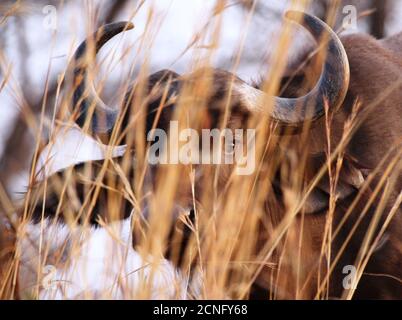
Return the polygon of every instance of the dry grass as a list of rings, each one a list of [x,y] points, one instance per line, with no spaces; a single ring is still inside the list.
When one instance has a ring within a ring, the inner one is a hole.
[[[149,72],[149,61],[127,61],[127,52],[119,53],[112,49],[110,55],[120,55],[119,62],[129,66],[130,74],[140,87],[130,107],[134,110],[129,127],[125,129],[128,143],[135,152],[135,162],[132,153],[127,154],[120,160],[113,159],[105,160],[98,169],[89,164],[80,172],[69,170],[41,185],[39,189],[34,188],[34,160],[32,165],[30,179],[31,185],[22,204],[13,204],[0,184],[0,200],[4,221],[0,226],[1,266],[0,296],[5,299],[14,298],[24,284],[17,281],[17,274],[21,252],[15,251],[14,244],[15,237],[24,237],[23,227],[30,218],[36,205],[50,196],[57,198],[56,215],[62,215],[72,231],[89,224],[89,213],[95,210],[101,194],[107,193],[99,222],[119,244],[119,234],[107,224],[119,219],[126,202],[137,212],[132,221],[136,249],[144,258],[154,256],[151,269],[156,271],[159,259],[166,253],[167,240],[173,221],[175,225],[173,243],[179,243],[186,228],[192,231],[180,265],[183,275],[198,274],[201,284],[195,292],[189,292],[189,298],[204,299],[248,298],[255,282],[269,289],[269,299],[283,298],[300,299],[331,299],[333,279],[341,279],[338,274],[355,236],[363,224],[366,231],[358,251],[352,254],[357,271],[356,284],[361,280],[368,262],[387,227],[398,212],[402,197],[391,198],[401,169],[401,149],[390,157],[386,156],[378,168],[370,173],[361,186],[355,198],[338,206],[337,186],[345,159],[345,147],[358,126],[364,121],[364,113],[359,112],[360,104],[356,102],[355,111],[345,124],[342,139],[335,145],[331,145],[332,114],[328,111],[322,125],[326,127],[327,143],[323,151],[327,159],[307,182],[305,178],[309,156],[305,147],[311,140],[310,128],[306,126],[296,138],[290,135],[278,136],[268,118],[252,117],[245,126],[257,130],[256,169],[250,176],[235,175],[233,166],[217,165],[203,167],[203,177],[199,179],[196,173],[197,168],[191,165],[163,165],[157,171],[152,189],[147,183],[148,167],[147,157],[148,147],[144,133],[146,96],[142,87]],[[177,100],[174,116],[183,128],[203,128],[211,81],[206,73],[199,82],[186,84]],[[188,50],[197,46],[209,49],[195,52],[191,70],[209,67],[219,45],[219,34],[221,26],[221,12],[225,9],[226,1],[217,1],[213,18],[196,35]],[[34,156],[35,160],[43,146],[42,131],[57,132],[61,123],[68,121],[68,98],[72,93],[63,92],[60,86],[57,91],[58,120],[45,118],[43,102],[39,125],[36,117],[28,112],[24,114],[36,134]],[[281,31],[280,40],[270,63],[273,67],[265,78],[270,80],[261,87],[272,96],[280,90],[280,81],[287,62],[286,56],[291,40],[291,27],[286,23]],[[329,206],[326,212],[313,216],[303,213],[304,204],[323,176],[329,176]],[[41,236],[37,273],[43,279],[43,269],[52,258],[53,265],[68,264],[79,250],[79,241],[73,244],[66,262],[60,256],[52,257]],[[124,279],[117,279],[116,283],[125,298],[149,298],[152,290],[144,279],[140,280],[137,291],[133,292],[126,288]],[[141,52],[151,51],[158,24],[150,11],[148,25],[141,41]],[[191,204],[194,209],[194,220],[184,211],[177,217],[171,217],[175,203]],[[231,118],[230,87],[220,128],[226,128]],[[387,89],[370,105],[374,107],[401,85],[402,81]],[[279,172],[282,183],[280,201],[271,183]],[[97,88],[101,92],[107,78],[109,66],[103,66]],[[244,45],[241,40],[231,72],[236,73]],[[108,142],[113,145],[121,141],[119,123]],[[353,298],[355,290],[338,290],[339,297],[345,299]],[[8,74],[7,62],[0,56],[1,73]],[[12,84],[12,79],[3,76],[0,88]],[[173,247],[171,260],[178,260],[180,249]],[[252,5],[245,23],[245,34],[254,9]],[[149,211],[146,223],[140,216],[146,206]],[[84,195],[77,193],[76,184],[84,184]],[[32,298],[38,298],[42,282],[35,289]],[[378,171],[382,176],[371,190]],[[126,92],[128,81],[117,91]],[[329,14],[332,19],[337,8],[333,7]],[[89,292],[80,298],[93,298]],[[103,298],[110,298],[109,292],[105,292]],[[166,102],[166,93],[159,108]],[[140,64],[139,74],[133,76]],[[47,208],[41,207],[42,216]],[[98,71],[102,62],[98,61]],[[140,274],[142,270],[132,270]],[[135,24],[135,11],[132,15]]]

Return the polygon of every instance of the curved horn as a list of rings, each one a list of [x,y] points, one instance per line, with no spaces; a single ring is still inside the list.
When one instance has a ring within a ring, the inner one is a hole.
[[[274,97],[273,109],[270,113],[271,118],[281,126],[288,127],[298,127],[307,121],[313,121],[324,115],[325,111],[325,103],[327,102],[330,107],[335,110],[343,103],[348,89],[350,76],[348,59],[344,48],[340,40],[334,31],[325,23],[316,17],[307,14],[302,12],[293,11],[289,11],[285,14],[287,18],[297,22],[302,21],[303,25],[309,30],[318,43],[324,36],[327,41],[327,55],[321,75],[315,87],[308,93],[304,96],[297,98],[288,98]],[[266,93],[253,87],[244,84],[240,93],[243,102],[251,112],[264,112],[266,109],[265,103],[269,98]]]
[[[88,76],[88,69],[90,65],[95,59],[96,54],[106,42],[116,35],[126,30],[133,29],[134,25],[130,22],[119,22],[105,25],[100,28],[90,37],[81,43],[74,55],[73,62],[73,77],[72,81],[73,89],[73,111],[76,117],[75,120],[80,127],[83,127],[88,117],[93,112],[90,125],[90,129],[95,133],[106,133],[111,131],[116,120],[119,110],[109,107],[101,100]],[[88,46],[94,46],[92,51],[94,56],[88,56]]]

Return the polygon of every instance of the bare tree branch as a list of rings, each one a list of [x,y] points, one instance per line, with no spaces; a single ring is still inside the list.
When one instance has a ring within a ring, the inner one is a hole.
[[[387,13],[387,0],[377,1],[379,0],[373,0],[372,7],[376,9],[376,10],[373,14],[371,20],[370,29],[370,33],[375,37],[378,39],[384,38],[385,34],[385,24]]]

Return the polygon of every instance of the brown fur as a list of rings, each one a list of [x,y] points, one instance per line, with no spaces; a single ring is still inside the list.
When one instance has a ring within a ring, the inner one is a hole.
[[[383,97],[379,103],[374,103],[390,87],[402,79],[402,33],[383,40],[377,40],[367,35],[358,34],[346,36],[341,39],[344,45],[350,64],[351,77],[347,98],[331,123],[331,139],[332,151],[337,147],[344,132],[345,122],[352,116],[354,104],[359,101],[361,105],[356,119],[361,122],[347,146],[345,152],[344,166],[352,164],[356,175],[359,170],[363,178],[375,170],[389,151],[393,150],[388,157],[371,184],[369,190],[364,194],[338,238],[333,244],[332,258],[334,258],[352,226],[362,210],[391,160],[402,148],[402,85],[398,85],[391,93]],[[401,209],[399,209],[386,233],[387,239],[385,243],[371,258],[355,294],[354,298],[402,298],[402,270],[401,266],[402,252],[402,224]],[[318,263],[326,216],[323,212],[305,217],[304,228],[303,247],[308,246],[307,255],[302,256],[302,269],[299,275],[299,281],[305,284],[305,290],[299,291],[299,298],[313,298],[316,291],[316,276],[309,280],[303,269],[319,268]],[[376,205],[374,205],[367,214],[331,276],[329,296],[340,297],[342,293],[342,266],[353,264],[374,213]],[[291,263],[297,253],[298,237],[292,238],[292,234],[299,234],[290,230],[288,240],[284,266],[278,279],[279,297],[286,298],[295,298],[296,286],[296,277],[293,266],[286,265],[287,261]],[[327,148],[325,119],[321,119],[309,131],[306,147],[310,155],[324,152]],[[383,218],[389,211],[402,189],[402,161],[399,154],[398,163],[392,173],[397,179],[387,203]],[[344,198],[340,197],[335,211],[333,227],[336,227],[354,198],[353,194]],[[302,72],[296,76],[284,92],[282,96],[292,96],[303,93],[300,89],[300,85],[308,74]],[[342,183],[350,184],[350,179],[354,175],[350,173],[339,178],[338,189]],[[301,136],[297,135],[292,138],[294,145],[300,144]],[[291,228],[298,231],[300,226],[301,220]],[[314,192],[308,201],[314,201]],[[311,166],[311,161],[307,160],[307,167]],[[264,278],[269,279],[269,272]]]

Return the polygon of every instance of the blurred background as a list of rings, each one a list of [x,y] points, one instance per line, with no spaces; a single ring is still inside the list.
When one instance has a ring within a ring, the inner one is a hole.
[[[1,0],[0,6],[0,187],[2,192],[15,200],[24,190],[36,140],[32,124],[43,115],[51,118],[54,113],[59,93],[58,81],[65,70],[72,52],[84,38],[102,24],[122,20],[130,20],[136,25],[135,29],[111,41],[100,55],[110,67],[107,72],[106,89],[103,94],[106,101],[114,101],[116,97],[115,89],[128,77],[133,66],[133,74],[146,62],[150,72],[168,68],[180,73],[189,71],[192,61],[205,50],[210,50],[207,40],[199,41],[199,36],[212,28],[220,31],[210,36],[218,34],[211,63],[216,67],[233,70],[244,80],[255,81],[264,76],[269,68],[269,58],[275,48],[275,43],[280,34],[284,11],[292,6],[294,8],[307,6],[307,10],[325,20],[332,0],[300,1],[270,0],[144,0],[77,0],[13,1]],[[357,23],[344,32],[365,32],[379,38],[402,31],[402,2],[397,0],[348,0],[339,2],[334,29],[339,29],[346,14],[350,13],[350,6],[356,9]],[[295,54],[310,40],[303,31],[298,31],[290,54]],[[146,35],[151,41],[146,45],[142,42]],[[119,54],[105,55],[111,50]],[[240,55],[238,66],[234,61]],[[120,51],[124,53],[123,64]]]

